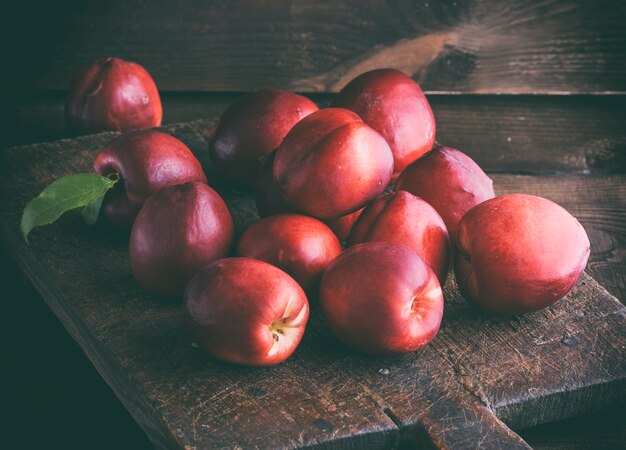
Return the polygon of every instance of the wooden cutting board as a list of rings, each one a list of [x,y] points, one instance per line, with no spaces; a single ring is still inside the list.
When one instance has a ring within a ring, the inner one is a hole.
[[[444,289],[446,303],[442,328],[433,343],[420,351],[400,358],[375,358],[356,354],[339,344],[329,331],[318,309],[314,305],[305,338],[293,357],[279,366],[268,368],[245,368],[222,363],[209,357],[194,344],[183,325],[180,304],[154,296],[141,289],[132,279],[127,258],[127,238],[111,234],[105,226],[88,227],[75,215],[69,215],[50,227],[34,230],[28,247],[19,235],[19,221],[24,204],[54,179],[73,173],[89,171],[96,152],[114,136],[113,132],[81,138],[0,151],[0,225],[7,247],[51,308],[157,447],[195,449],[204,448],[297,447],[317,445],[327,448],[373,448],[425,443],[440,448],[528,448],[527,444],[511,430],[518,429],[603,408],[626,398],[626,308],[586,273],[566,298],[546,310],[513,318],[497,318],[479,312],[464,302],[451,275]],[[251,194],[234,191],[213,169],[205,152],[212,121],[198,121],[164,128],[191,147],[205,167],[211,184],[217,187],[228,202],[239,232],[258,218]],[[524,177],[497,175],[494,183],[524,192]]]

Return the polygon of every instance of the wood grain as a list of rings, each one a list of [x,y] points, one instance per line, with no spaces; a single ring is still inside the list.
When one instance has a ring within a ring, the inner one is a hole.
[[[89,169],[93,156],[113,133],[2,151],[1,157],[0,198],[2,235],[11,253],[138,422],[157,445],[181,448],[228,446],[298,447],[312,444],[330,448],[380,448],[422,442],[438,447],[529,448],[510,430],[594,410],[620,400],[625,395],[626,365],[623,356],[626,343],[626,309],[586,274],[567,299],[546,310],[514,319],[492,318],[473,309],[461,300],[452,278],[445,288],[446,310],[441,331],[434,343],[417,353],[401,358],[369,358],[349,352],[332,337],[316,307],[303,342],[294,356],[283,365],[267,369],[241,368],[213,361],[194,345],[183,326],[179,305],[155,297],[138,288],[129,273],[125,240],[109,234],[104,227],[89,228],[71,216],[50,227],[33,231],[30,248],[19,239],[18,222],[22,205],[46,184],[61,175]],[[255,218],[251,197],[233,190],[212,171],[205,152],[210,120],[168,127],[197,153],[212,179],[225,196],[240,229]],[[536,177],[497,175],[495,186],[525,191],[535,186]],[[570,176],[562,178],[561,192],[585,192],[593,183],[594,177]],[[615,175],[614,183],[623,187],[624,177]]]
[[[4,68],[0,76],[0,88],[65,89],[71,76],[83,65],[102,56],[118,56],[139,62],[151,72],[161,90],[226,91],[248,91],[266,87],[281,87],[306,91],[337,91],[352,77],[372,68],[395,67],[413,75],[428,91],[478,93],[551,93],[626,92],[626,6],[621,0],[558,0],[503,2],[495,0],[453,0],[416,2],[408,0],[278,1],[215,1],[185,0],[148,2],[134,0],[106,2],[76,2],[16,4],[2,16],[0,30]]]
[[[552,96],[430,95],[429,99],[437,119],[437,140],[443,144],[460,149],[470,155],[487,171],[541,174],[562,172],[591,174],[626,173],[626,100],[626,96]],[[9,131],[0,135],[0,147],[57,139],[65,137],[63,109],[64,92],[43,92],[35,93],[6,91],[0,96],[5,102],[0,105],[0,119]],[[185,122],[205,117],[207,121],[215,120],[232,101],[242,94],[234,93],[170,93],[163,93],[165,122]],[[332,101],[333,95],[310,95],[321,107],[326,106]]]

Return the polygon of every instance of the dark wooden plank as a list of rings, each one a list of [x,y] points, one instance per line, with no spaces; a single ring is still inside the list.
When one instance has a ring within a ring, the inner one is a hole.
[[[588,275],[565,300],[546,310],[516,319],[498,319],[481,314],[462,301],[451,279],[446,287],[447,306],[441,333],[432,345],[405,358],[379,359],[356,355],[336,343],[316,309],[302,345],[288,363],[269,369],[248,369],[222,364],[206,357],[192,342],[182,326],[179,306],[158,299],[141,290],[133,281],[128,268],[125,242],[108,234],[104,228],[90,229],[70,217],[47,229],[33,232],[31,248],[22,243],[17,228],[21,206],[54,177],[88,168],[96,151],[112,134],[2,151],[1,158],[2,234],[9,249],[51,307],[154,442],[169,446],[283,446],[320,445],[333,448],[387,447],[402,443],[426,442],[438,447],[527,447],[496,415],[514,427],[523,427],[603,407],[625,396],[626,367],[622,352],[626,343],[626,310]],[[189,144],[212,173],[205,152],[210,120],[172,126],[168,129]],[[254,218],[252,199],[221,184],[240,229]],[[563,177],[562,190],[574,192],[592,177]],[[515,177],[522,192],[534,184],[534,177]],[[565,372],[554,361],[558,358],[573,365]],[[623,177],[615,177],[617,185],[624,186]]]
[[[539,173],[568,172],[591,173],[626,173],[626,96],[543,96],[429,95],[437,121],[437,138],[439,142],[462,150],[469,154],[487,171]],[[0,120],[7,128],[0,138],[0,147],[65,137],[63,109],[64,92],[7,92],[0,95],[5,100],[0,105]],[[215,119],[236,98],[243,94],[231,93],[163,93],[165,122],[184,122],[200,118]],[[310,97],[321,106],[327,106],[334,96],[317,94]]]
[[[575,172],[587,174],[594,173],[626,173],[626,117],[623,113],[626,109],[626,96],[487,96],[438,96],[433,98],[433,107],[438,125],[437,139],[442,143],[466,152],[488,171],[531,173]]]
[[[613,450],[623,448],[626,441],[626,426],[623,421],[626,416],[626,405],[606,410],[602,414],[586,415],[560,422],[542,425],[521,431],[520,435],[536,450]]]
[[[269,86],[288,87],[304,91],[336,91],[352,77],[368,69],[392,66],[414,75],[428,91],[484,93],[624,92],[626,75],[626,7],[621,0],[560,0],[507,2],[467,0],[425,1],[344,0],[339,2],[299,1],[254,1],[210,2],[191,0],[145,2],[136,0],[107,2],[76,2],[17,4],[3,15],[0,31],[4,68],[0,77],[1,88],[65,89],[72,73],[88,62],[102,56],[119,56],[145,64],[162,90],[247,91]]]
[[[446,285],[446,309],[442,328],[435,342],[421,352],[419,362],[408,371],[406,366],[392,362],[387,363],[388,377],[383,381],[366,373],[366,383],[383,398],[394,400],[390,409],[403,426],[404,436],[418,434],[425,428],[437,446],[449,448],[475,448],[477,432],[472,427],[481,427],[481,447],[510,448],[515,442],[502,443],[504,432],[501,423],[489,414],[493,412],[508,426],[517,429],[599,408],[608,401],[616,400],[615,393],[624,391],[626,384],[624,379],[612,385],[602,386],[609,371],[624,365],[623,348],[624,307],[614,300],[604,304],[605,290],[586,274],[578,287],[568,296],[568,300],[544,311],[516,319],[498,320],[469,308],[459,297],[453,279]],[[612,328],[610,341],[596,348],[599,335],[605,335],[607,328]],[[589,357],[602,359],[601,367],[587,364]],[[456,391],[458,383],[465,388],[463,392]]]
[[[0,277],[4,290],[11,293],[11,298],[20,300],[6,302],[1,321],[2,361],[6,368],[5,373],[6,386],[5,405],[12,413],[4,425],[14,433],[11,437],[5,436],[2,442],[10,447],[35,448],[88,448],[99,449],[122,448],[147,449],[152,448],[147,438],[112,393],[77,345],[71,339],[59,321],[52,315],[42,299],[11,262],[3,251],[0,255]],[[591,449],[611,450],[619,447],[626,439],[626,427],[623,422],[626,409],[610,409],[602,412],[522,430],[518,433],[536,450],[568,450]],[[30,433],[33,421],[37,422],[40,433],[30,436],[26,445],[19,437]],[[71,436],[65,432],[67,423],[73,423]],[[21,317],[28,317],[28,328],[23,323]],[[61,402],[65,407],[59,411]]]
[[[60,321],[54,316],[29,281],[10,258],[3,244],[0,240],[0,282],[3,294],[3,313],[0,317],[0,365],[2,369],[2,382],[0,386],[0,396],[5,411],[10,413],[3,415],[3,434],[0,440],[0,447],[33,450],[45,448],[54,449],[77,450],[81,449],[100,450],[120,449],[149,450],[153,448],[145,434],[113,393],[76,343],[67,332]]]
[[[40,250],[16,254],[19,264],[49,305],[150,438],[158,446],[181,448],[185,445],[204,447],[242,446],[247,447],[297,447],[325,441],[331,448],[333,442],[351,438],[356,446],[389,447],[395,440],[397,428],[387,415],[363,392],[345,379],[315,380],[300,376],[301,370],[297,365],[283,365],[268,369],[241,368],[209,360],[185,331],[179,305],[153,298],[137,286],[129,276],[126,242],[101,231],[88,238],[88,252],[80,256],[85,227],[70,223],[61,240],[74,241],[57,252],[61,259],[45,257],[47,247],[58,245],[58,236],[32,244]],[[65,160],[63,171],[67,173],[85,169],[83,152],[92,153],[112,136],[108,134],[62,142],[53,146],[57,154]],[[44,169],[47,182],[56,176],[43,168],[51,163],[39,159],[39,163],[20,168],[22,181]],[[182,132],[191,146],[204,130],[196,133],[188,127]],[[48,274],[40,277],[38,262],[42,258],[51,263],[45,270]],[[10,251],[20,244],[10,239],[6,242]],[[38,159],[26,151],[23,162]],[[88,265],[91,276],[79,271]],[[357,418],[346,411],[360,411]],[[3,236],[9,235],[8,230],[3,229]]]
[[[455,326],[456,332],[442,335],[446,349],[466,387],[493,409],[500,418],[515,430],[552,420],[556,409],[561,417],[574,416],[586,410],[598,409],[617,392],[623,392],[626,387],[626,380],[621,380],[617,387],[602,386],[607,379],[613,379],[615,368],[624,365],[624,343],[619,335],[607,330],[621,330],[626,316],[624,307],[615,301],[606,303],[606,291],[590,277],[583,276],[576,292],[571,293],[555,308],[517,320],[505,319],[495,327],[486,328],[481,314],[464,314],[450,318],[451,323],[457,319],[466,326]],[[598,358],[603,364],[588,367],[588,358]],[[606,343],[597,346],[598,336],[610,336]],[[504,331],[505,326],[514,332],[510,334]],[[503,348],[496,350],[498,341]],[[532,379],[532,387],[527,383]],[[586,295],[579,295],[582,290]]]

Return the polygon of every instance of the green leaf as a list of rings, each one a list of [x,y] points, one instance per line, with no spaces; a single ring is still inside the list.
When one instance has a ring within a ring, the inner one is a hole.
[[[99,213],[104,197],[103,195],[89,203],[87,206],[85,206],[81,212],[82,217],[88,225],[92,225],[96,223]]]
[[[105,177],[94,174],[77,174],[64,177],[52,183],[43,190],[40,195],[29,202],[24,210],[21,222],[21,231],[24,238],[28,243],[27,236],[33,228],[54,222],[65,212],[83,207],[83,216],[89,224],[95,223],[105,193],[117,183],[119,177],[116,173],[111,177]]]

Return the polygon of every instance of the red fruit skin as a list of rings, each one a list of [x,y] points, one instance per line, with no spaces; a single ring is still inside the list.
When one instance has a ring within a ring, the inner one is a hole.
[[[427,99],[420,87],[413,79],[399,71],[391,69],[377,69],[365,73],[355,78],[342,89],[331,106],[345,108],[355,112],[371,127],[377,131],[387,140],[394,157],[394,173],[391,181],[395,181],[404,168],[430,150],[435,142],[436,126],[434,115]]]
[[[264,218],[252,225],[244,232],[239,241],[236,252],[237,256],[255,258],[269,263],[283,270],[297,281],[306,292],[311,293],[316,291],[323,271],[330,262],[341,253],[342,249],[339,241],[333,232],[322,222],[314,218],[296,214],[280,214]]]
[[[117,185],[106,193],[101,208],[101,214],[110,225],[117,229],[126,233],[129,232],[136,217],[140,210],[143,203],[135,203],[130,201],[123,186],[119,181]]]
[[[276,150],[275,150],[268,155],[263,164],[255,192],[255,200],[258,213],[260,217],[265,217],[277,214],[286,213],[293,213],[297,212],[284,201],[273,179],[273,166]],[[351,227],[357,219],[363,208],[347,215],[322,221],[333,231],[340,241],[345,241],[349,234]]]
[[[71,83],[66,103],[66,123],[69,130],[81,134],[94,133],[104,131],[125,131],[135,129],[160,126],[162,119],[162,107],[160,97],[154,81],[148,72],[138,64],[117,58],[109,57],[96,60],[76,74]]]
[[[393,242],[406,245],[422,257],[435,273],[441,285],[445,284],[449,263],[450,243],[448,233],[443,220],[430,204],[419,198],[405,191],[397,191],[376,199],[363,212],[352,228],[348,241],[349,246],[364,242],[377,241]]]
[[[249,258],[226,258],[215,261],[194,276],[187,285],[184,297],[184,316],[188,328],[198,344],[212,356],[236,364],[255,366],[267,366],[280,363],[291,356],[301,340],[304,333],[309,314],[309,305],[305,294],[297,283],[283,271],[265,262]]]
[[[192,182],[163,188],[148,199],[142,207],[132,228],[129,249],[130,268],[135,278],[142,287],[152,292],[172,297],[180,297],[189,279],[198,271],[216,259],[227,256],[232,246],[234,229],[231,215],[225,203],[215,191],[205,184],[197,182]]]
[[[106,219],[117,228],[130,229],[141,206],[149,196],[164,187],[194,181],[206,183],[206,177],[199,162],[187,146],[174,137],[156,130],[141,130],[123,134],[112,141],[98,153],[94,162],[94,171],[102,176],[118,173],[121,179],[116,188],[107,194],[103,203],[103,213]]]
[[[484,310],[501,315],[518,314],[539,310],[552,304],[567,294],[579,278],[585,268],[590,252],[590,245],[585,230],[576,219],[560,206],[544,198],[521,194],[498,196],[471,209],[463,218],[459,226],[456,242],[455,273],[461,293],[471,303]]]
[[[458,224],[466,212],[474,206],[486,200],[494,197],[493,182],[472,159],[458,150],[446,147],[438,147],[413,163],[404,170],[399,178],[395,189],[407,191],[431,204],[443,219],[446,225],[451,238],[455,236]]]
[[[435,274],[420,256],[404,245],[385,242],[368,242],[351,247],[345,251],[328,266],[323,275],[320,287],[320,305],[333,333],[345,344],[360,351],[377,355],[400,354],[414,351],[431,342],[439,329],[443,313],[443,297],[440,285]]]
[[[262,90],[247,95],[239,99],[226,109],[222,115],[209,144],[209,154],[217,169],[223,172],[238,183],[252,187],[256,186],[263,158],[278,147],[289,130],[304,117],[319,109],[316,104],[304,96],[281,90]]]
[[[363,212],[364,208],[361,209],[349,214],[332,219],[328,219],[323,222],[335,233],[338,238],[342,242],[347,240],[351,230],[353,226],[359,217],[362,212]]]
[[[273,150],[264,160],[257,183],[255,193],[255,203],[260,217],[267,217],[275,214],[295,212],[283,199],[273,177],[273,167],[276,154],[276,150]]]
[[[382,136],[366,124],[354,113],[345,109],[331,108],[318,111],[306,117],[294,126],[277,149],[273,169],[274,180],[282,198],[296,210],[321,219],[331,219],[354,212],[362,207],[381,193],[390,181],[393,168],[393,156],[388,145]]]

